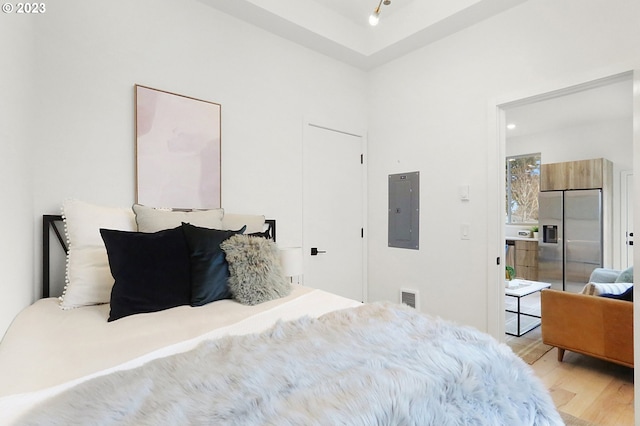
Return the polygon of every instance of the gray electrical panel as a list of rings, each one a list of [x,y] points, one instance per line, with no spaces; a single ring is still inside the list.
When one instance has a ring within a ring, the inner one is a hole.
[[[419,172],[411,172],[398,174],[389,175],[389,189],[388,232],[388,247],[394,247],[419,250]]]

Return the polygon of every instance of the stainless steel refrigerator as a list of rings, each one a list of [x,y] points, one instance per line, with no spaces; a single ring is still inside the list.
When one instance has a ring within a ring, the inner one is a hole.
[[[602,194],[600,189],[583,190],[547,191],[539,193],[538,281],[551,283],[551,288],[579,293],[588,281],[591,273],[596,268],[602,266],[603,256]]]

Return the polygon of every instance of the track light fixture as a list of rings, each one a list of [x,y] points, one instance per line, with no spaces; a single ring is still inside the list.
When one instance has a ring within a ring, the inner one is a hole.
[[[377,25],[379,21],[379,17],[381,6],[382,4],[387,5],[388,5],[392,2],[389,0],[380,0],[378,5],[374,11],[369,17],[369,21],[370,25],[375,26]]]

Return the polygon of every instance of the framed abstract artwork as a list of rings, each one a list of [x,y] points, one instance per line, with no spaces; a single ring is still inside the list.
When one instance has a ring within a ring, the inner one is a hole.
[[[221,104],[201,100],[135,84],[136,181],[136,203],[154,207],[185,209],[204,209],[219,208],[221,203]]]

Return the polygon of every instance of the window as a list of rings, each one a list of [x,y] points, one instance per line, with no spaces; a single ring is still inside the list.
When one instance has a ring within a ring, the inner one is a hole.
[[[541,153],[508,157],[506,161],[506,224],[535,223],[538,219],[538,195],[540,187],[540,169]]]

